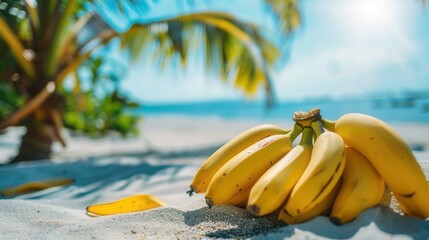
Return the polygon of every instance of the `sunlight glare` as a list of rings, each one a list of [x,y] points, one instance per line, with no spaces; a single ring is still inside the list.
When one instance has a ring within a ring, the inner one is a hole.
[[[351,24],[354,29],[361,33],[363,32],[370,33],[379,32],[377,31],[385,30],[396,24],[398,19],[397,2],[393,1],[383,0],[361,0],[357,1],[354,1],[349,11]]]

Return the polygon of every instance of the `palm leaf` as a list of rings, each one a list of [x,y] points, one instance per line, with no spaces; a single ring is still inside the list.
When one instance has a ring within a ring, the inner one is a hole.
[[[271,85],[266,67],[273,64],[279,54],[275,45],[261,35],[255,25],[243,22],[227,14],[214,12],[203,12],[190,14],[143,24],[134,24],[122,37],[123,47],[127,48],[133,59],[137,58],[144,50],[147,54],[148,49],[155,47],[152,57],[162,65],[169,61],[180,59],[185,63],[187,54],[194,49],[205,49],[205,66],[210,71],[220,73],[221,77],[249,95],[254,95],[261,85]],[[268,98],[272,97],[272,87],[265,87]]]
[[[299,5],[299,0],[265,0],[265,4],[267,4],[272,12],[276,17],[281,29],[285,34],[289,34],[295,29],[301,25],[301,19]]]
[[[35,69],[31,61],[31,59],[26,58],[25,49],[22,43],[17,35],[12,31],[8,25],[3,19],[4,18],[0,17],[0,36],[10,48],[11,51],[14,55],[18,61],[24,71],[29,77],[33,78],[35,75]]]
[[[67,36],[67,32],[70,30],[70,26],[71,22],[70,22],[72,14],[76,9],[77,4],[77,0],[70,0],[66,2],[65,9],[61,13],[58,18],[58,23],[53,26],[54,28],[52,32],[52,37],[50,43],[46,65],[46,72],[48,76],[53,75],[58,66],[59,62],[59,55]]]
[[[3,129],[10,126],[15,125],[25,118],[26,117],[31,114],[40,107],[55,90],[56,86],[54,82],[50,80],[46,85],[38,94],[17,111],[15,112],[5,120],[2,122],[0,122],[0,129]]]

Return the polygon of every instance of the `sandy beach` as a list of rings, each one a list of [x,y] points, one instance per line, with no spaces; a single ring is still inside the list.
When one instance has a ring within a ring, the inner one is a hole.
[[[194,174],[203,161],[220,146],[239,133],[262,122],[255,120],[227,120],[218,118],[156,117],[148,116],[140,125],[141,133],[139,137],[124,139],[114,135],[99,139],[90,139],[83,136],[75,136],[66,130],[65,134],[68,145],[66,149],[56,146],[53,161],[46,161],[0,166],[0,189],[21,184],[26,182],[59,177],[74,178],[75,182],[69,186],[52,188],[11,198],[0,198],[0,239],[203,239],[218,238],[235,239],[239,238],[266,239],[429,239],[429,219],[424,220],[402,215],[387,206],[379,206],[365,211],[353,222],[340,226],[332,224],[327,217],[321,216],[302,224],[288,226],[277,221],[275,215],[264,217],[255,217],[242,209],[230,206],[216,206],[210,209],[206,206],[203,195],[199,194],[190,197],[185,193]],[[97,203],[113,201],[128,196],[142,193],[153,194],[165,203],[165,207],[141,212],[99,217],[91,217],[86,214],[86,206]],[[393,125],[412,147],[417,158],[429,178],[429,124],[402,123]],[[23,128],[10,128],[6,133],[0,136],[0,163],[5,161],[16,152]],[[273,122],[285,128],[292,127],[292,121]]]

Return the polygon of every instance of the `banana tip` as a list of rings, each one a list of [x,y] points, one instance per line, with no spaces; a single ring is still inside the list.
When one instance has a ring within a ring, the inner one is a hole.
[[[189,196],[190,198],[193,194],[194,193],[198,193],[197,188],[192,185],[190,185],[190,190],[186,191],[186,192]]]
[[[259,216],[260,212],[260,207],[256,205],[252,205],[254,204],[247,206],[247,210],[252,214],[258,216]]]
[[[190,198],[192,196],[194,191],[192,190],[194,189],[191,189],[185,192],[189,195]]]
[[[336,217],[330,217],[330,221],[336,225],[342,225],[343,224],[341,220],[342,219],[340,219]]]
[[[207,197],[205,198],[206,202],[207,206],[208,204],[209,209],[211,209],[214,204],[213,203],[212,199]]]

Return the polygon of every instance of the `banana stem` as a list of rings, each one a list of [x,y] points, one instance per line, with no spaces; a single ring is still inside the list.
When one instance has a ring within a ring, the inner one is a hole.
[[[323,127],[330,131],[335,132],[335,127],[336,121],[329,120],[325,118],[322,118],[322,121],[321,119]]]
[[[293,141],[300,135],[303,130],[302,126],[298,125],[300,124],[295,123],[291,131],[290,131],[286,134],[289,135],[292,141]]]
[[[315,139],[316,139],[325,131],[323,127],[322,122],[319,120],[315,121],[314,120],[311,124],[311,128],[312,128],[315,134]]]
[[[307,127],[303,129],[301,140],[299,144],[303,146],[313,146],[313,129],[308,127]]]
[[[321,119],[320,110],[319,108],[315,108],[306,112],[301,111],[293,113],[293,120],[302,127],[310,127],[311,123],[314,121],[319,120]]]

